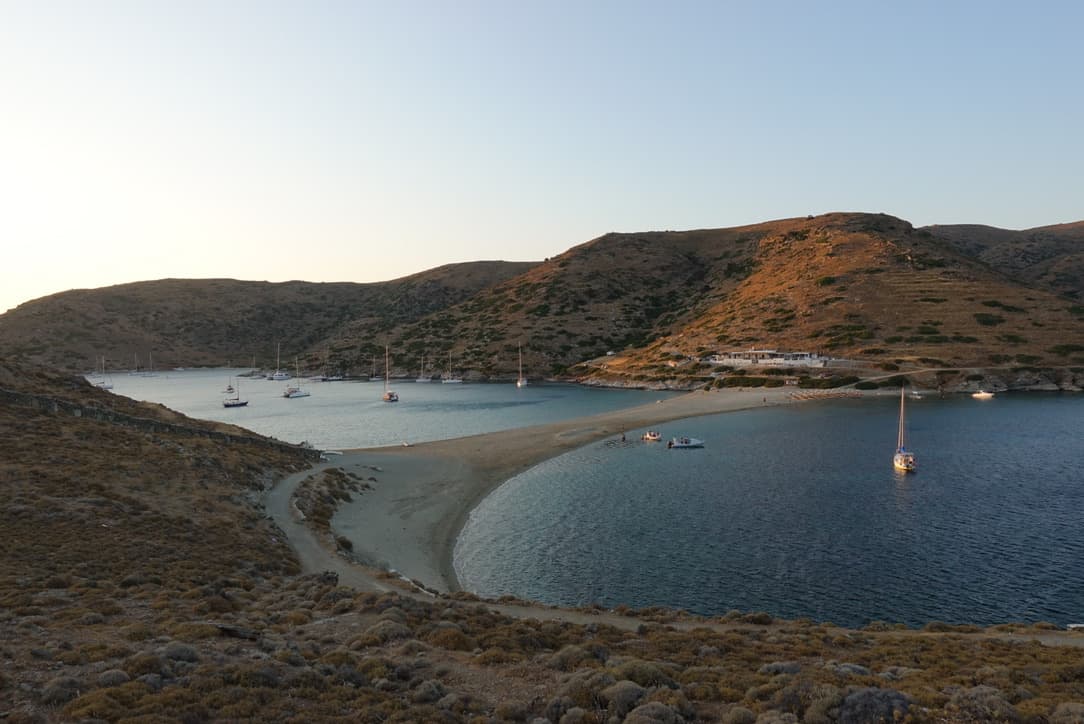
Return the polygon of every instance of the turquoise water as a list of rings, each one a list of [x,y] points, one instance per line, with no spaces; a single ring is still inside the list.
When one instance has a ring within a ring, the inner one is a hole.
[[[705,439],[704,450],[667,450],[664,444],[606,441],[552,459],[507,482],[473,512],[456,548],[456,571],[465,588],[489,596],[510,594],[554,604],[660,605],[713,615],[736,609],[857,626],[875,619],[917,625],[933,620],[975,624],[1044,620],[1061,624],[1084,621],[1084,436],[1084,395],[1000,395],[991,401],[926,399],[908,404],[908,435],[920,467],[916,474],[897,474],[892,467],[898,407],[893,399],[803,404],[673,422],[660,426],[665,438],[680,434]]]
[[[288,383],[232,377],[238,370],[190,370],[160,373],[153,377],[112,375],[113,393],[163,404],[192,417],[234,423],[267,436],[294,443],[306,441],[321,449],[371,447],[451,438],[564,420],[652,402],[675,394],[632,390],[610,390],[558,384],[538,384],[519,389],[513,383],[448,385],[395,380],[390,386],[401,395],[398,403],[382,402],[383,382],[347,382],[301,383],[311,396],[289,400],[280,396]],[[223,390],[231,381],[239,385],[242,398],[250,400],[247,407],[227,409],[222,406]]]

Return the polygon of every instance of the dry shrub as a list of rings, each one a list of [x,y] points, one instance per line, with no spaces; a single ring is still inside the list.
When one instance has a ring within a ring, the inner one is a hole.
[[[428,643],[436,647],[449,650],[467,651],[475,649],[478,646],[476,640],[468,636],[458,629],[452,628],[441,628],[433,631],[426,635],[424,640]]]
[[[141,682],[135,681],[107,689],[100,689],[86,693],[69,703],[64,709],[64,714],[76,719],[85,719],[89,718],[117,720],[135,708],[138,701],[148,693],[148,687]]]
[[[688,698],[694,701],[702,701],[707,702],[718,701],[722,699],[721,693],[719,688],[707,682],[701,681],[697,681],[683,685],[682,690]],[[740,697],[740,692],[735,692]]]
[[[155,630],[146,624],[142,623],[133,623],[123,628],[121,631],[122,636],[126,639],[134,642],[143,641],[156,636]]]
[[[388,678],[394,669],[394,665],[388,661],[381,658],[363,658],[356,666],[359,672],[373,680]]]
[[[220,595],[212,595],[205,598],[198,603],[195,608],[195,612],[199,615],[217,614],[230,613],[236,611],[238,607],[232,600]]]
[[[195,622],[193,623],[181,623],[171,626],[168,630],[169,635],[175,639],[183,641],[197,641],[216,637],[220,634],[218,628],[211,624]]]
[[[558,651],[549,657],[546,664],[551,668],[567,672],[581,667],[582,663],[592,658],[581,646],[569,644],[563,647]]]
[[[293,626],[299,626],[311,622],[312,618],[312,614],[304,609],[295,609],[285,614],[282,619],[287,624]]]
[[[660,668],[657,664],[640,660],[631,660],[622,663],[610,669],[610,673],[618,680],[626,679],[645,687],[662,686],[677,688],[676,682]]]
[[[350,651],[340,648],[329,652],[323,655],[319,660],[321,663],[336,667],[343,666],[347,666],[356,667],[358,660],[358,656]]]
[[[474,659],[479,664],[489,666],[499,665],[522,662],[525,658],[522,654],[499,648],[488,648]]]
[[[133,679],[145,674],[157,674],[161,675],[169,672],[169,667],[163,658],[156,654],[148,653],[142,653],[129,657],[121,668]]]

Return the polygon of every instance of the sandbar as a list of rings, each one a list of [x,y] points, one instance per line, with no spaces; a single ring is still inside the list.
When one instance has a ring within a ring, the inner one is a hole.
[[[350,450],[332,458],[331,464],[371,481],[372,489],[341,506],[331,521],[334,531],[352,540],[355,555],[364,562],[394,571],[429,588],[443,592],[461,590],[453,565],[454,546],[472,510],[496,487],[542,461],[602,439],[624,435],[630,440],[638,439],[644,430],[668,421],[793,402],[793,388],[756,388],[745,390],[697,391],[629,408],[559,422],[405,446]],[[664,440],[680,431],[664,431]]]

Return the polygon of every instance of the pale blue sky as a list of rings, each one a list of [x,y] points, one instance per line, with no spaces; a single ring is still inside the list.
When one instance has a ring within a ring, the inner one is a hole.
[[[337,2],[0,2],[0,234],[10,271],[0,287],[0,310],[60,290],[166,277],[378,282],[449,262],[483,259],[543,259],[607,231],[720,227],[836,210],[883,211],[916,223],[983,223],[1015,229],[1084,219],[1083,3],[1073,2]]]

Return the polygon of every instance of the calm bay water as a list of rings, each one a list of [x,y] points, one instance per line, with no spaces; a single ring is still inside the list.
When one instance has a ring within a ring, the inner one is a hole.
[[[919,459],[917,474],[895,474],[890,460],[895,447],[897,402],[889,399],[794,405],[663,424],[664,439],[682,433],[706,440],[704,450],[667,450],[664,444],[606,441],[552,459],[507,482],[473,512],[456,548],[456,570],[465,588],[489,596],[510,594],[554,604],[661,605],[707,614],[760,610],[788,618],[804,617],[854,626],[876,619],[918,625],[933,620],[977,624],[1045,620],[1061,624],[1084,621],[1084,436],[1084,395],[1001,395],[991,401],[926,399],[908,404],[908,438]]]
[[[286,399],[281,396],[287,382],[231,377],[242,370],[190,370],[164,372],[152,377],[112,375],[113,392],[139,400],[153,401],[196,418],[233,423],[268,436],[294,443],[306,441],[321,449],[370,447],[444,439],[570,419],[652,402],[675,394],[632,390],[610,390],[559,384],[538,384],[519,389],[513,384],[472,384],[450,385],[394,380],[390,386],[401,395],[398,403],[382,402],[383,382],[301,383],[311,394],[308,398]],[[242,398],[250,400],[247,407],[227,409],[222,406],[223,390],[231,382],[239,387]]]

